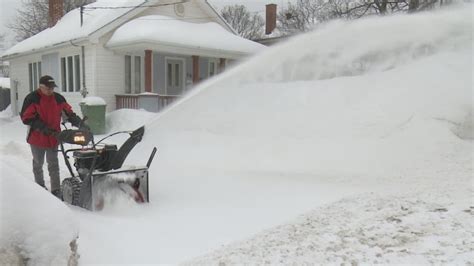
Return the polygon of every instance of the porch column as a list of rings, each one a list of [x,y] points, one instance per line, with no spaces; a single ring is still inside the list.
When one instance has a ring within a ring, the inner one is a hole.
[[[145,77],[145,92],[152,92],[152,51],[150,50],[145,50],[145,73],[144,71]]]
[[[223,72],[225,69],[226,59],[224,58],[220,58],[219,63],[219,73]]]
[[[193,66],[193,84],[195,84],[199,82],[199,76],[200,72],[199,67],[199,56],[192,56]]]

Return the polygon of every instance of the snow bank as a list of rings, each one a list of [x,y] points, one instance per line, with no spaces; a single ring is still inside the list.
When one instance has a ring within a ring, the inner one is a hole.
[[[337,265],[349,263],[356,264],[421,264],[425,265],[439,263],[461,265],[469,264],[473,257],[472,249],[470,245],[472,235],[465,232],[472,232],[471,220],[474,210],[468,200],[472,195],[463,195],[461,204],[452,204],[457,191],[446,194],[439,191],[415,194],[405,194],[394,197],[372,194],[366,194],[348,198],[322,207],[300,217],[295,221],[265,231],[245,241],[240,241],[201,257],[190,261],[184,265],[231,265],[238,264],[253,265],[272,264],[283,265],[292,264],[303,265],[310,264]]]
[[[18,174],[18,170],[14,168],[13,164],[7,165],[2,163],[0,183],[1,194],[0,209],[0,257],[4,259],[5,252],[18,251],[22,258],[27,260],[28,265],[66,265],[72,254],[70,243],[74,241],[78,236],[78,225],[72,213],[69,208],[47,191],[39,186],[30,179],[26,179],[22,176]]]
[[[11,109],[11,105],[9,105],[6,109],[0,112],[0,118],[8,118],[13,116],[12,110]]]
[[[10,78],[8,78],[0,77],[0,88],[5,88],[9,89],[10,87]]]
[[[118,131],[129,131],[134,130],[146,124],[151,120],[156,117],[156,113],[153,113],[142,110],[120,109],[107,114],[106,119],[107,126],[108,132],[112,133]]]
[[[105,107],[106,103],[105,100],[103,98],[95,96],[89,96],[85,98],[79,103],[92,106],[97,105],[104,105]]]

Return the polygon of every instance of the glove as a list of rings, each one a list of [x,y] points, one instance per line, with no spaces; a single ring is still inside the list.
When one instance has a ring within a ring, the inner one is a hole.
[[[83,123],[81,123],[81,125],[79,127],[80,130],[83,130],[89,132],[91,131],[91,129],[87,124]]]
[[[74,113],[70,113],[72,114],[68,114],[68,121],[74,126],[80,128],[81,124],[82,124],[82,120]]]

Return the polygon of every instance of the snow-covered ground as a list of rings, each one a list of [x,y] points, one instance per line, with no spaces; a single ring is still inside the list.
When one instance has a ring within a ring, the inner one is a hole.
[[[1,77],[0,78],[0,88],[10,88],[10,80],[9,78]]]
[[[19,249],[33,262],[64,262],[70,257],[69,242],[76,239],[81,264],[138,264],[143,263],[232,264],[353,263],[465,264],[474,260],[473,193],[473,127],[472,4],[453,9],[428,13],[332,23],[266,51],[216,78],[205,82],[182,100],[161,114],[130,110],[118,110],[107,115],[108,132],[134,129],[145,123],[145,138],[131,153],[125,164],[145,164],[153,146],[159,147],[151,169],[150,204],[137,206],[125,200],[94,213],[61,204],[34,184],[30,166],[30,150],[24,140],[26,129],[16,117],[3,112],[0,119],[1,215],[0,249]],[[122,142],[124,137],[116,137],[111,141]],[[64,166],[61,177],[68,176]]]

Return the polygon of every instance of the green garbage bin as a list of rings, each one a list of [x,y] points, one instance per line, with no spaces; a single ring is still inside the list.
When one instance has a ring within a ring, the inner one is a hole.
[[[106,105],[105,101],[101,98],[97,97],[86,97],[80,104],[80,106],[83,117],[87,116],[87,120],[85,122],[91,129],[92,133],[96,135],[105,133],[105,121]]]

